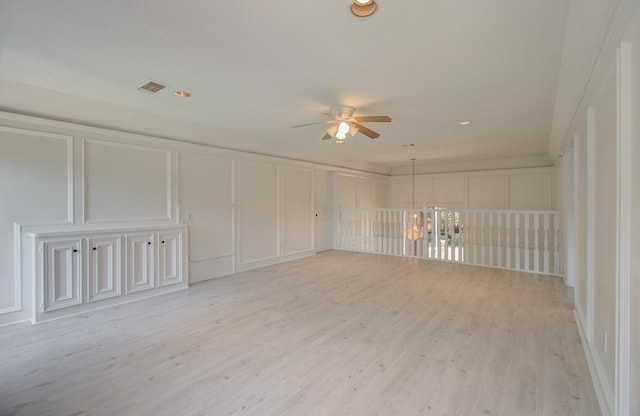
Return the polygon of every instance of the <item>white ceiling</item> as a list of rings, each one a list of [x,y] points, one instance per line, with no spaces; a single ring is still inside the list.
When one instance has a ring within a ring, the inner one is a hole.
[[[248,151],[386,173],[394,167],[409,165],[413,156],[419,164],[463,163],[511,158],[546,161],[552,124],[563,123],[553,118],[562,59],[570,0],[432,0],[412,1],[378,0],[379,11],[369,18],[358,18],[349,13],[350,0],[193,1],[153,0],[46,0],[34,1],[0,0],[0,109]],[[333,104],[356,106],[356,115],[390,115],[392,124],[365,124],[382,135],[375,141],[359,134],[342,145],[320,140],[326,127],[318,125],[292,129],[292,125],[326,120],[322,114]],[[139,92],[137,88],[151,79],[171,86],[156,95]],[[192,98],[181,99],[171,94],[177,89],[192,92]],[[458,127],[457,122],[466,119],[474,121],[469,127]]]

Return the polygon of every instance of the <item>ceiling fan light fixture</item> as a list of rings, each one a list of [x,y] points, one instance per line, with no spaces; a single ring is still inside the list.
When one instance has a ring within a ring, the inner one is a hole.
[[[355,16],[360,17],[367,17],[375,13],[377,9],[377,5],[375,0],[355,0],[351,6],[351,11]]]
[[[335,136],[337,139],[344,140],[346,139],[346,135],[350,130],[350,126],[346,122],[342,121],[339,125],[336,133]]]

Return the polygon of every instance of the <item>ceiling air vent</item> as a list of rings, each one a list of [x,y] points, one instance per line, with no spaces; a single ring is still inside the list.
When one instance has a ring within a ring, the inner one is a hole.
[[[156,93],[165,88],[167,86],[158,83],[156,82],[151,81],[138,88],[138,90],[145,92],[152,93]]]

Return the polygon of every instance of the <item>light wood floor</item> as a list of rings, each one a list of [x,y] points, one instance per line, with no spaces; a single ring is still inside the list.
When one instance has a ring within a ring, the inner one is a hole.
[[[213,280],[181,292],[35,326],[23,324],[0,328],[0,415],[217,415],[398,415],[506,415],[600,415],[569,301],[560,278],[412,259],[341,252],[326,252],[314,257]]]

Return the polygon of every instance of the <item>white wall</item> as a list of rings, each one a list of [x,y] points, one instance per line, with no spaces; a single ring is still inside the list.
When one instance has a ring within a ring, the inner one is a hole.
[[[53,224],[66,224],[73,220],[73,170],[72,137],[65,134],[52,134],[30,129],[22,129],[0,126],[0,193],[3,201],[0,205],[0,313],[21,312],[24,290],[20,276],[15,275],[19,265],[14,257],[14,223]]]
[[[442,174],[415,174],[415,207],[418,208],[424,205],[450,208],[485,209],[549,210],[554,208],[554,168],[529,168]],[[390,205],[395,208],[412,208],[412,176],[403,175],[390,177]]]
[[[314,180],[317,169],[321,170],[323,179],[339,177],[348,185],[353,183],[353,192],[338,187],[340,195],[348,195],[358,206],[379,206],[387,203],[387,176],[345,172],[330,174],[330,167],[202,146],[0,112],[0,193],[5,196],[0,204],[0,325],[32,318],[33,291],[30,264],[17,248],[26,248],[26,241],[16,238],[16,226],[66,226],[66,230],[106,229],[136,225],[155,225],[185,223],[189,226],[189,270],[191,283],[244,270],[315,254],[315,202],[324,207],[333,202],[333,196],[327,192],[318,194],[326,201],[314,201]],[[331,214],[324,221],[332,221]]]
[[[630,257],[628,298],[630,302],[628,313],[629,321],[629,387],[629,415],[640,415],[640,328],[638,324],[638,317],[640,317],[640,260],[640,215],[640,166],[640,81],[637,76],[640,72],[640,32],[636,29],[635,33],[629,36],[630,68],[628,68],[634,76],[632,75],[630,88],[626,90],[629,94],[629,110],[627,115],[630,120],[630,144],[629,159],[630,169],[629,173],[630,181],[628,188],[622,192],[628,192],[630,197],[629,210],[632,215],[628,227],[631,232],[629,249]]]
[[[198,153],[181,152],[179,156],[178,187],[178,201],[181,221],[189,225],[190,269],[191,283],[231,273],[234,269],[234,196],[235,160]]]
[[[640,264],[637,254],[640,250],[640,220],[637,214],[640,210],[640,187],[637,179],[640,175],[640,80],[636,75],[640,73],[640,5],[636,2],[620,1],[617,8],[618,16],[613,22],[577,111],[565,139],[565,155],[572,158],[572,167],[567,167],[566,157],[558,165],[558,175],[564,175],[559,184],[564,216],[572,219],[574,247],[575,295],[575,314],[603,415],[627,416],[640,414],[640,326],[636,325],[640,312]]]
[[[357,173],[341,173],[339,172],[335,174],[334,187],[336,207],[341,208],[363,208],[388,207],[388,177],[380,175]]]

